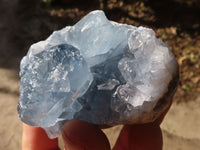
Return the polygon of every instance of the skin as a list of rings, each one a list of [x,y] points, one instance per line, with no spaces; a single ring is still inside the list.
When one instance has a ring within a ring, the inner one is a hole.
[[[162,137],[162,133],[160,128],[160,124],[162,121],[169,108],[154,122],[145,124],[124,125],[119,136],[117,141],[113,149],[114,150],[162,150],[163,141]],[[77,120],[72,120],[65,124],[62,131],[62,134],[65,146],[65,150],[111,150],[108,140],[106,136],[97,125],[94,125],[83,121]],[[38,127],[32,127],[28,125],[24,124],[23,125],[22,149],[23,150],[59,150],[58,143],[58,139],[49,139],[43,129]]]

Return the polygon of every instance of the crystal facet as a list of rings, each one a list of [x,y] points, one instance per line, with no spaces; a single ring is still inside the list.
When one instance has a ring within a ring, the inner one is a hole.
[[[69,120],[76,119],[84,120],[91,123],[101,125],[112,125],[131,123],[145,123],[153,121],[163,112],[170,103],[178,81],[177,77],[178,65],[172,53],[166,44],[156,38],[153,30],[143,27],[136,27],[109,21],[106,17],[103,11],[98,10],[90,13],[73,26],[68,26],[58,31],[56,31],[45,40],[32,45],[29,50],[26,56],[22,59],[20,67],[20,99],[18,105],[18,112],[22,121],[30,125],[43,127],[51,139],[57,136],[63,124]]]

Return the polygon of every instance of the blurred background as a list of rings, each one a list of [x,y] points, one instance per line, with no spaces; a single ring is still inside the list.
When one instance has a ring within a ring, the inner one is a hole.
[[[19,94],[19,88],[18,84],[19,80],[19,64],[21,59],[27,52],[31,44],[45,39],[54,31],[62,28],[68,25],[72,25],[89,12],[96,9],[103,9],[109,19],[117,22],[130,24],[136,26],[143,26],[153,28],[157,37],[167,43],[175,55],[180,67],[180,80],[178,88],[174,98],[173,104],[164,121],[161,126],[162,128],[164,143],[163,150],[200,150],[200,1],[198,0],[109,0],[11,0],[0,0],[0,121],[0,150],[21,150],[21,137],[22,127],[16,111]],[[112,147],[117,137],[121,127],[118,126],[105,131],[109,138]]]

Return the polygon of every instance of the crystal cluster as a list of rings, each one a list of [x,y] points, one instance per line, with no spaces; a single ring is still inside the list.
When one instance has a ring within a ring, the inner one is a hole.
[[[86,16],[73,26],[68,26],[58,31],[53,32],[45,41],[41,41],[31,46],[26,56],[22,59],[20,67],[20,99],[18,105],[18,112],[21,120],[30,125],[43,127],[51,139],[57,136],[63,124],[69,120],[76,119],[84,120],[91,123],[101,125],[112,125],[131,123],[144,123],[154,121],[164,110],[169,105],[177,84],[177,75],[178,65],[172,53],[166,44],[164,44],[161,40],[156,38],[153,30],[143,27],[136,27],[124,24],[120,24],[107,19],[103,11],[93,11]]]

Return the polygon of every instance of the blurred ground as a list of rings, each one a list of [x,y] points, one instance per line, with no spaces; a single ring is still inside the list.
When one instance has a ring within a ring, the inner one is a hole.
[[[157,36],[166,42],[175,54],[180,66],[180,79],[179,86],[174,98],[174,103],[161,126],[163,131],[164,145],[164,150],[199,150],[200,148],[200,95],[200,2],[197,0],[142,0],[138,1],[134,0],[95,0],[91,1],[87,0],[33,0],[0,0],[0,77],[0,138],[0,149],[8,150],[15,149],[21,149],[21,123],[18,118],[16,110],[19,92],[18,81],[19,61],[26,53],[29,46],[33,43],[44,39],[50,35],[53,30],[57,30],[67,25],[71,25],[78,21],[83,16],[92,10],[97,9],[103,9],[110,20],[140,26],[140,25],[152,28],[155,30]],[[116,127],[109,130],[104,130],[110,139],[112,146],[121,127]]]

